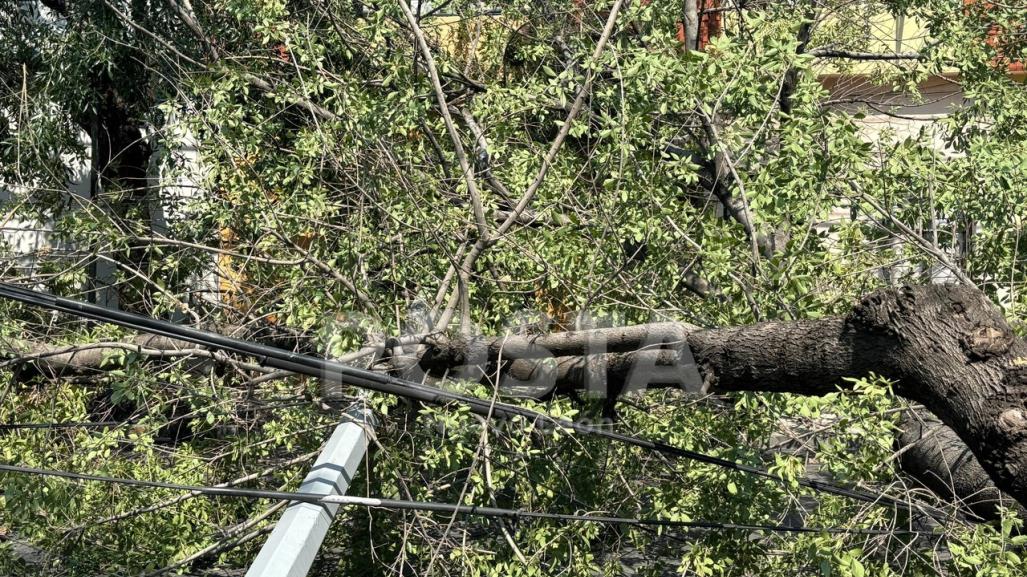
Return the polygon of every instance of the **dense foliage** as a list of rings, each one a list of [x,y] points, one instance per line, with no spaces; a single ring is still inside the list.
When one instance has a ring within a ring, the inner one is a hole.
[[[98,270],[109,270],[122,308],[209,327],[233,327],[321,354],[340,356],[383,338],[430,329],[525,333],[673,319],[710,327],[844,314],[859,295],[885,283],[963,274],[993,297],[1014,324],[1024,317],[1027,192],[1027,91],[1009,70],[1024,54],[1023,4],[950,1],[750,3],[722,13],[725,31],[700,51],[684,50],[677,36],[681,2],[510,2],[497,14],[460,0],[414,9],[415,30],[401,5],[315,0],[5,1],[0,27],[9,54],[0,65],[0,180],[9,192],[4,222],[53,222],[53,246],[22,258],[5,249],[4,280],[27,280],[61,294],[88,298]],[[1027,569],[1015,513],[992,525],[953,520],[929,527],[893,511],[705,466],[515,422],[492,428],[458,407],[431,408],[372,394],[363,398],[382,416],[373,453],[352,494],[566,512],[595,511],[634,517],[928,530],[927,536],[664,531],[349,509],[335,521],[321,564],[342,574],[574,575],[681,572],[688,575],[1018,575]],[[110,427],[0,430],[1,462],[153,480],[212,485],[256,473],[246,487],[295,489],[338,415],[317,403],[317,382],[263,372],[251,363],[171,358],[160,362],[123,350],[92,370],[54,376],[23,361],[0,367],[0,423],[120,421]],[[176,498],[177,493],[0,474],[0,572],[15,575],[115,575],[247,566],[275,517],[270,500]],[[887,381],[868,376],[852,390],[817,398],[754,394],[700,397],[655,390],[619,402],[616,428],[770,469],[791,479],[804,474],[809,460],[835,480],[945,506],[927,492],[905,485],[893,459],[896,424],[907,403],[892,396]],[[861,120],[886,103],[835,102],[822,81],[826,74],[850,74],[920,99],[919,84],[938,75],[959,86],[967,101],[912,135],[866,134]],[[64,344],[115,341],[128,333],[1,302],[3,342]],[[817,50],[880,52],[867,30],[868,18],[889,12],[917,19],[930,36],[915,57],[881,61],[817,56]],[[557,416],[598,419],[610,414],[599,399],[557,398],[528,404]],[[452,379],[445,385],[490,399],[493,388]],[[92,171],[91,194],[68,194],[68,182]],[[716,207],[725,188],[741,203],[735,218]],[[612,35],[593,59],[613,3]],[[516,204],[537,186],[522,214]]]

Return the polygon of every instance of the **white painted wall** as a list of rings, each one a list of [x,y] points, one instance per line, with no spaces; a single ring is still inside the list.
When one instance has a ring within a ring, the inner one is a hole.
[[[150,186],[154,192],[147,199],[152,229],[155,236],[171,236],[174,223],[188,217],[187,210],[190,201],[202,196],[203,175],[197,141],[172,120],[162,131],[152,131],[145,137],[150,138],[154,149],[148,169]],[[43,258],[71,252],[71,247],[55,233],[53,218],[47,218],[44,211],[42,218],[29,218],[16,214],[24,203],[32,201],[32,183],[0,182],[0,274],[7,276],[31,276],[39,271],[39,264]],[[84,158],[65,157],[65,163],[71,170],[72,175],[67,184],[68,192],[86,202],[90,201],[91,143],[89,135],[82,131],[79,137],[85,154]],[[216,262],[212,255],[210,268],[197,276],[194,289],[201,298],[217,300]],[[101,282],[114,277],[115,265],[102,259],[97,262],[96,276]],[[117,304],[111,290],[106,304],[115,308]],[[17,131],[17,122],[10,121],[11,131]]]
[[[44,210],[39,218],[26,217],[18,210],[33,201],[31,184],[0,181],[0,261],[5,275],[30,275],[35,273],[41,256],[68,251],[69,247],[55,235],[53,218]],[[88,154],[90,140],[83,131],[80,135],[88,157],[81,159],[65,157],[64,161],[71,171],[71,176],[67,184],[69,193],[87,200],[90,196],[90,161]],[[12,132],[17,129],[17,124],[8,118]]]

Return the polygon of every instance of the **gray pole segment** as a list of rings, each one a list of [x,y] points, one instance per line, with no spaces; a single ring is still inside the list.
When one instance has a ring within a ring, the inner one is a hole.
[[[246,577],[304,577],[311,567],[340,504],[321,504],[292,502],[288,507],[246,573]],[[299,489],[299,492],[323,495],[344,495],[363,460],[369,440],[369,435],[373,435],[376,422],[370,410],[362,407],[347,412],[349,418],[337,427]]]

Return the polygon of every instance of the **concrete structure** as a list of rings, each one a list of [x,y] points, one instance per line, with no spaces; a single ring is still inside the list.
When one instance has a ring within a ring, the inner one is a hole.
[[[310,569],[339,507],[338,504],[294,503],[289,505],[248,570],[245,577],[304,577]],[[347,412],[347,419],[337,427],[297,492],[323,495],[344,495],[363,461],[375,426],[374,418],[369,409],[360,408]]]

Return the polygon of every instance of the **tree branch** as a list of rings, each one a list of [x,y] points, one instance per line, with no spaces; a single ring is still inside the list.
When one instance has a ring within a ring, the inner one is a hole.
[[[471,201],[472,206],[479,237],[487,239],[489,234],[480,194],[476,182],[474,171],[468,159],[459,134],[451,116],[446,96],[442,88],[436,65],[423,33],[414,14],[410,10],[409,3],[404,0],[399,0],[399,4],[403,12],[423,58],[440,112],[454,148]]]
[[[915,52],[893,53],[880,53],[864,52],[834,49],[825,49],[823,48],[810,51],[811,55],[821,58],[835,58],[868,61],[885,61],[908,60],[925,60],[925,55]]]
[[[492,238],[480,237],[466,254],[459,268],[464,271],[471,271],[478,259],[491,244],[509,232],[513,225],[518,222],[544,181],[547,174],[569,133],[575,119],[583,108],[586,97],[590,92],[595,74],[587,74],[584,82],[579,90],[565,119],[542,161],[538,172],[512,210],[507,218],[498,228]],[[591,63],[598,62],[615,27],[617,17],[625,0],[615,0],[608,17],[601,35],[592,54]],[[455,308],[452,301],[435,324],[440,327],[448,326]]]
[[[898,456],[902,471],[944,500],[958,503],[969,512],[983,520],[995,520],[999,518],[998,507],[1003,506],[1016,508],[1021,518],[1027,515],[1027,510],[999,490],[967,446],[952,429],[925,411],[907,411],[904,415],[896,441],[900,448]]]
[[[876,291],[861,301],[849,316],[791,322],[775,322],[739,327],[692,331],[680,326],[707,391],[755,391],[821,395],[852,386],[848,378],[877,373],[895,381],[895,392],[924,405],[955,431],[980,462],[999,488],[1024,505],[1027,493],[1027,343],[1016,338],[1000,312],[980,291],[964,286],[934,285]],[[450,363],[462,364],[478,359],[516,358],[507,367],[523,376],[555,376],[557,388],[578,388],[583,359],[561,359],[561,354],[588,354],[587,333],[568,333],[535,338],[509,337],[510,349],[499,339],[481,339],[454,346],[453,342],[433,344],[422,358],[422,366],[432,371]],[[609,355],[619,343],[607,333],[595,336],[611,343],[602,356],[589,360],[589,371],[605,366],[610,391],[618,391],[619,375],[639,361],[674,367],[688,361],[670,350]],[[642,336],[648,331],[659,332],[654,324],[630,328],[633,336],[619,340],[625,345],[659,341]],[[546,344],[557,360],[537,361],[546,357]]]

